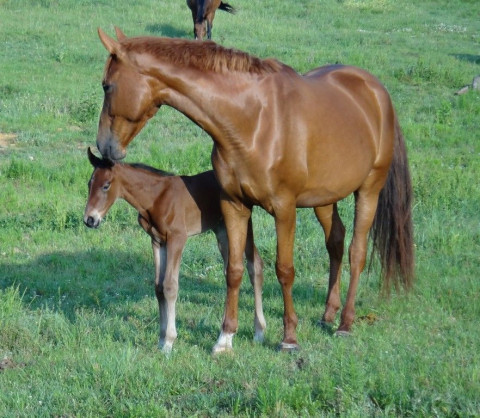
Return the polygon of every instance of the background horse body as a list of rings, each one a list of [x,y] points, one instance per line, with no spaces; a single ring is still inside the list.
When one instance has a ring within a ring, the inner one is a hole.
[[[88,155],[91,163],[95,169],[89,182],[89,194],[84,216],[84,223],[90,227],[97,227],[117,198],[123,198],[139,212],[138,221],[151,238],[155,264],[155,290],[159,306],[160,326],[159,347],[168,352],[177,336],[175,322],[175,305],[178,293],[178,282],[181,257],[187,237],[210,230],[215,233],[220,251],[226,268],[228,253],[228,241],[220,207],[220,188],[212,170],[193,176],[171,176],[147,166],[116,163],[94,157],[89,148]],[[253,232],[250,223],[245,253],[248,271],[255,295],[255,340],[262,341],[266,325],[262,305],[263,264],[253,241]]]
[[[100,39],[110,54],[106,64],[103,81],[105,95],[97,138],[97,147],[106,158],[122,159],[128,144],[163,104],[172,106],[203,128],[213,138],[212,165],[224,192],[221,205],[225,220],[230,248],[227,272],[227,293],[223,325],[214,352],[232,349],[232,338],[237,328],[238,293],[243,271],[242,257],[252,206],[259,205],[274,216],[277,236],[276,274],[281,285],[284,302],[284,337],[280,348],[289,350],[298,347],[296,335],[297,317],[293,306],[292,287],[294,279],[293,250],[297,207],[312,207],[323,228],[330,261],[329,283],[323,322],[332,323],[340,306],[340,276],[345,230],[337,210],[337,202],[354,192],[355,197],[355,215],[353,237],[349,248],[350,284],[337,333],[343,334],[350,331],[354,318],[354,305],[359,276],[365,265],[368,233],[371,227],[374,247],[380,255],[384,282],[388,288],[392,279],[408,288],[411,284],[414,264],[411,213],[411,186],[404,141],[389,94],[380,82],[366,71],[353,67],[336,65],[315,69],[303,76],[276,60],[261,60],[243,52],[224,48],[216,44],[153,37],[127,38],[117,29],[118,42],[99,30]]]
[[[219,0],[187,0],[187,4],[191,11],[194,25],[194,35],[195,39],[203,40],[206,31],[207,39],[211,39],[211,32],[213,25],[213,20],[217,9],[219,9],[234,14],[235,10],[232,6]]]

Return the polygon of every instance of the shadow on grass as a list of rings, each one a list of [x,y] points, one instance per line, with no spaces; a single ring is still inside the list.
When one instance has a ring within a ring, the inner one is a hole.
[[[479,64],[480,64],[480,55],[468,54],[449,54],[452,56],[461,61],[465,61],[470,63]]]
[[[171,25],[167,24],[154,23],[152,24],[146,25],[145,30],[153,35],[158,36],[163,36],[177,38],[187,38],[189,37],[193,39],[193,25],[192,30],[188,32],[182,29],[177,28]]]
[[[138,253],[131,253],[112,250],[95,250],[73,253],[61,251],[42,255],[28,262],[14,263],[7,263],[0,260],[0,290],[12,286],[18,287],[25,303],[33,309],[43,307],[62,312],[70,319],[74,319],[76,309],[85,308],[107,311],[125,302],[136,302],[150,296],[156,302],[154,291],[154,266],[149,253],[138,258]],[[205,303],[205,295],[213,293],[221,293],[223,299],[224,280],[214,283],[204,280],[186,277],[181,274],[180,283],[180,291],[189,294],[189,299],[193,302]]]
[[[157,315],[158,310],[154,290],[154,266],[150,255],[111,250],[97,249],[74,253],[59,251],[42,255],[27,262],[8,263],[0,260],[0,289],[18,287],[26,309],[47,308],[55,312],[61,312],[70,322],[75,323],[78,315],[85,310],[138,323],[150,323],[156,339],[158,331]],[[224,278],[208,279],[201,278],[187,268],[183,268],[180,273],[179,294],[176,323],[179,336],[185,343],[197,345],[209,353],[218,336],[224,307],[226,286]],[[252,339],[254,331],[253,290],[246,275],[243,281],[239,304],[239,328],[237,338]],[[263,303],[268,327],[269,318],[274,318],[279,322],[284,314],[280,287],[276,278],[268,274],[264,281]],[[303,306],[317,306],[319,318],[323,310],[324,291],[315,292],[299,278],[294,287],[294,300],[300,315]],[[279,342],[266,339],[264,346],[275,352]],[[329,334],[328,330],[321,333]]]

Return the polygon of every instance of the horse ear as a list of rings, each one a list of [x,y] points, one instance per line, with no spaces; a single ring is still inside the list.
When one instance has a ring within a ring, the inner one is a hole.
[[[115,31],[117,39],[120,42],[127,38],[126,36],[121,29],[116,26],[115,27]]]
[[[104,46],[111,55],[118,55],[119,51],[121,50],[120,45],[116,40],[110,37],[100,28],[98,28],[98,34],[101,41]]]

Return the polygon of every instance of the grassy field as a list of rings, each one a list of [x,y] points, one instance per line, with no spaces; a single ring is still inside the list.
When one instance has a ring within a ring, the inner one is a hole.
[[[112,34],[116,24],[128,35],[146,34],[190,38],[193,28],[186,1],[0,0],[0,417],[41,416],[280,416],[480,416],[480,215],[480,90],[453,95],[480,73],[480,11],[476,0],[301,0],[230,0],[238,15],[216,13],[213,40],[264,58],[274,56],[301,72],[328,63],[339,62],[363,67],[380,77],[392,95],[407,142],[415,195],[416,286],[410,295],[394,294],[386,300],[379,296],[378,266],[362,275],[357,298],[357,317],[352,338],[337,338],[317,326],[326,294],[328,263],[322,234],[311,210],[299,210],[295,251],[296,281],[293,294],[299,319],[298,334],[301,351],[289,355],[275,350],[283,335],[281,291],[274,274],[275,244],[273,220],[257,207],[253,215],[258,249],[265,261],[264,308],[268,326],[264,345],[253,344],[253,295],[247,279],[243,282],[239,310],[239,331],[234,341],[235,354],[215,357],[209,354],[220,330],[225,291],[221,262],[212,233],[190,239],[184,252],[177,309],[178,339],[169,358],[157,350],[157,306],[153,289],[153,260],[148,236],[136,225],[136,213],[124,202],[117,202],[98,231],[85,228],[82,219],[91,169],[86,156],[86,147],[94,145],[103,92],[100,83],[107,54],[96,34],[97,26]],[[138,161],[181,174],[193,174],[210,168],[211,139],[180,113],[164,107],[129,146],[128,162]],[[347,198],[339,207],[350,237],[354,202]],[[348,286],[348,264],[343,273],[342,295]]]

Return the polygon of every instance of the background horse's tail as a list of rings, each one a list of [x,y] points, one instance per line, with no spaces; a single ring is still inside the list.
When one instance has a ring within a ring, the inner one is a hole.
[[[393,283],[396,288],[401,284],[407,290],[411,288],[414,276],[414,247],[411,205],[413,193],[408,165],[407,153],[403,136],[397,117],[395,115],[395,137],[393,158],[386,182],[379,196],[378,205],[371,231],[371,235],[373,242],[373,252],[377,252],[379,256],[384,279],[383,290],[389,292]]]
[[[234,14],[236,13],[236,9],[229,4],[222,1],[219,6],[218,9],[225,11],[229,13]]]

